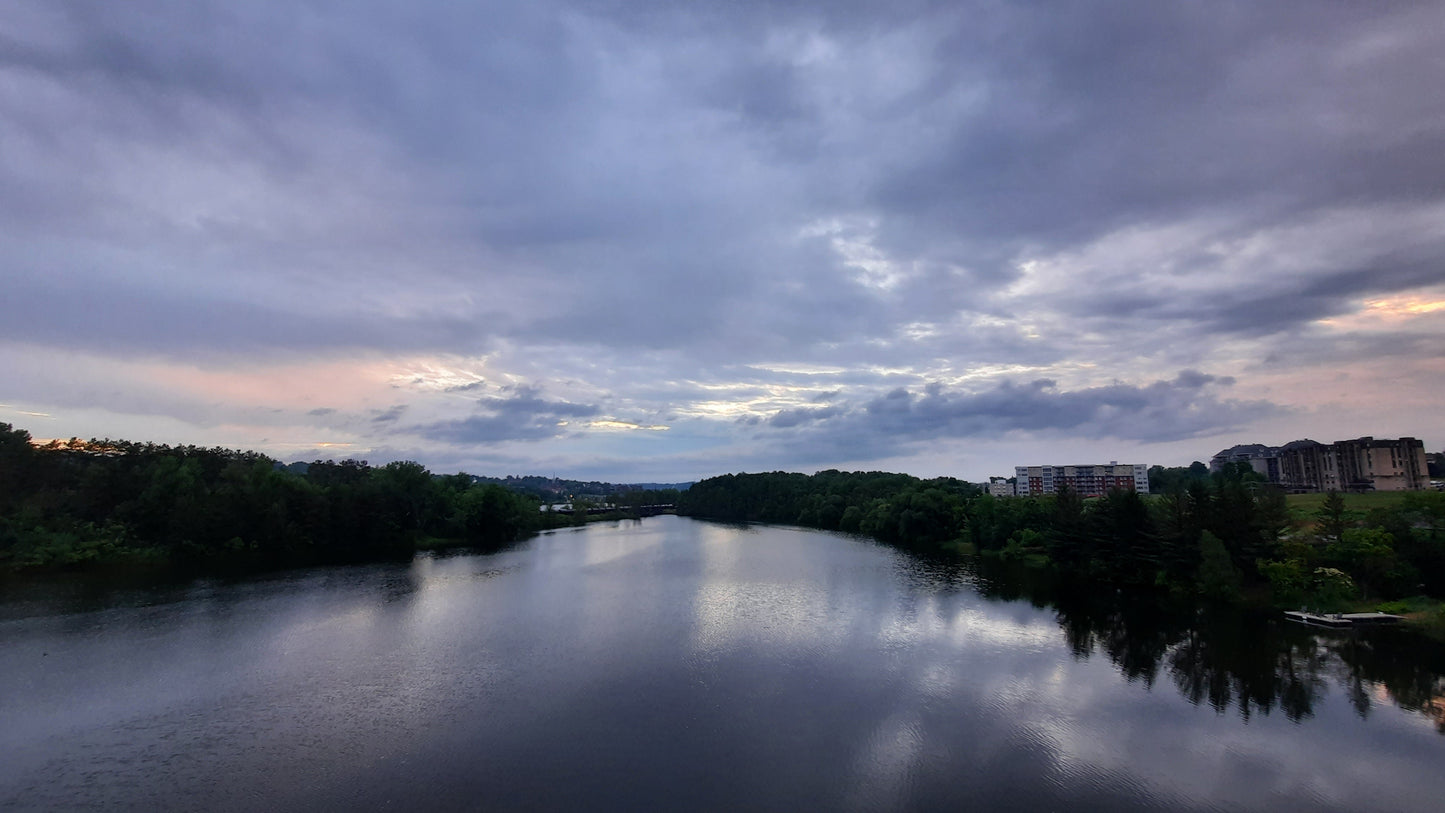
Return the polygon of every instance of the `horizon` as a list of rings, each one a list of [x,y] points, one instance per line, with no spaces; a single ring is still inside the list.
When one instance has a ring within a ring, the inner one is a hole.
[[[509,472],[505,473],[485,473],[460,470],[454,472],[434,470],[427,466],[428,471],[436,476],[459,474],[496,480],[536,478],[555,481],[596,482],[607,485],[634,486],[638,485],[687,486],[703,480],[729,475],[741,474],[792,473],[810,476],[834,469],[760,469],[753,471],[732,471],[711,473],[695,479],[674,481],[658,480],[641,481],[602,477],[569,477],[552,474]],[[31,445],[38,448],[53,444],[65,445],[73,439],[87,443],[101,441],[145,443],[149,442],[174,447],[188,444],[172,444],[129,438],[83,438],[79,436],[47,438],[39,438],[32,436],[30,440]],[[374,464],[367,460],[359,458],[314,457],[310,459],[297,458],[290,460],[266,456],[278,465],[289,466],[321,462],[332,463],[352,460],[369,465],[385,465],[386,461]],[[1213,455],[1196,458],[1186,463],[1167,465],[1144,461],[1143,466],[1184,469],[1198,462],[1208,465],[1214,456],[1240,446],[1259,445],[1276,449],[1285,444],[1270,444],[1244,443],[1226,447]],[[978,485],[986,485],[993,479],[1012,479],[1009,472],[987,476],[977,481],[953,475],[919,475],[903,470],[889,473],[911,475],[923,480],[950,477]],[[1039,462],[1016,464],[1023,466],[1051,465],[1056,467],[1086,465],[1139,465],[1138,461],[1110,461]],[[223,447],[230,451],[249,452],[257,450],[235,447]],[[856,473],[881,470],[875,469],[840,470]],[[1361,436],[1357,438],[1334,439],[1331,443],[1374,436]],[[1309,437],[1294,440],[1313,441]],[[1427,446],[1425,450],[1427,454],[1432,454]]]
[[[439,3],[303,8],[284,3],[88,6],[18,0],[0,45],[0,279],[0,419],[39,437],[109,437],[258,451],[284,463],[318,459],[415,460],[435,472],[565,472],[565,479],[676,484],[737,471],[888,471],[982,482],[1022,466],[1120,461],[1179,467],[1239,444],[1411,436],[1445,449],[1438,413],[1445,363],[1445,35],[1430,4],[1224,3],[1201,8],[1098,2],[1031,8],[979,3],[729,5],[696,8],[567,0],[461,8]]]

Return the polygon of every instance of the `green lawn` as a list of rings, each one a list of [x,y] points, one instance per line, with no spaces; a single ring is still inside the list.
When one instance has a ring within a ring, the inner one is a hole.
[[[1343,494],[1346,510],[1352,512],[1366,512],[1374,508],[1384,508],[1397,506],[1410,491],[1388,492],[1348,493]],[[1293,514],[1298,517],[1313,517],[1320,507],[1327,495],[1322,493],[1288,495],[1286,499]]]
[[[1395,507],[1402,503],[1408,494],[1418,494],[1422,492],[1402,492],[1391,492],[1343,493],[1346,519],[1351,522],[1358,522],[1364,520],[1372,509]],[[1327,495],[1323,493],[1288,495],[1286,497],[1289,513],[1297,532],[1311,533],[1316,523],[1318,511]]]

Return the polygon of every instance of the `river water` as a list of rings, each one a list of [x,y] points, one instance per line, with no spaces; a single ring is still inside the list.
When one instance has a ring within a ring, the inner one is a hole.
[[[656,810],[1445,810],[1439,677],[1406,641],[1326,634],[1248,619],[1197,618],[1182,625],[1148,609],[1048,597],[960,563],[934,563],[865,540],[797,529],[733,526],[658,517],[546,534],[499,553],[418,558],[413,563],[318,569],[249,580],[123,590],[9,590],[0,602],[0,809],[287,810],[342,809]]]

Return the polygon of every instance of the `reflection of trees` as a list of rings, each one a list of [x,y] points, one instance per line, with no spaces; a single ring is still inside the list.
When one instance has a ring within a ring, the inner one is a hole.
[[[1347,687],[1356,710],[1362,717],[1369,714],[1372,690],[1378,687],[1399,707],[1420,713],[1434,721],[1438,731],[1445,735],[1445,647],[1437,643],[1422,641],[1401,630],[1381,629],[1366,635],[1343,636],[1329,640],[1326,645],[1335,659],[1341,682]]]
[[[1087,597],[1064,594],[1056,599],[1058,622],[1075,657],[1084,658],[1100,649],[1129,681],[1139,680],[1152,688],[1161,660],[1185,631],[1183,620],[1165,612],[1154,602],[1134,604],[1118,599],[1102,603]]]
[[[1425,641],[1403,629],[1380,628],[1343,632],[1324,632],[1274,619],[1273,614],[1259,614],[1221,607],[1202,608],[1143,592],[1074,589],[1043,572],[980,558],[967,567],[981,594],[999,601],[1027,600],[1037,607],[1053,607],[1065,642],[1078,659],[1103,653],[1126,678],[1152,687],[1162,666],[1180,693],[1194,705],[1207,704],[1222,714],[1234,707],[1244,719],[1278,710],[1295,723],[1313,716],[1318,699],[1334,684],[1343,691],[1358,714],[1367,716],[1374,702],[1387,696],[1397,706],[1426,715],[1445,735],[1445,645]]]
[[[1296,722],[1312,716],[1315,699],[1324,689],[1322,650],[1312,636],[1297,638],[1278,634],[1270,625],[1252,624],[1243,619],[1201,616],[1200,621],[1168,655],[1170,674],[1180,692],[1195,705],[1207,702],[1220,714],[1234,706],[1246,720],[1256,713],[1268,714],[1277,707],[1291,720]]]
[[[1440,733],[1445,733],[1445,682],[1438,658],[1432,660],[1422,650],[1421,643],[1399,630],[1362,630],[1351,633],[1321,632],[1258,619],[1201,618],[1167,654],[1170,673],[1179,691],[1194,704],[1206,702],[1221,713],[1234,706],[1246,720],[1254,713],[1268,714],[1276,707],[1295,723],[1313,716],[1315,702],[1334,682],[1360,716],[1368,716],[1373,703],[1383,695],[1402,708],[1420,712],[1435,720]]]
[[[1317,638],[1312,635],[1297,642],[1285,642],[1284,646],[1278,648],[1277,661],[1281,679],[1280,704],[1288,719],[1297,722],[1312,715],[1314,697],[1323,692],[1326,686],[1323,674],[1325,657]]]
[[[1278,710],[1295,723],[1313,716],[1318,699],[1333,685],[1341,689],[1358,714],[1367,715],[1376,701],[1388,697],[1394,704],[1430,717],[1445,734],[1445,646],[1425,641],[1402,629],[1382,628],[1342,632],[1324,632],[1276,620],[1271,616],[1221,608],[1201,609],[1142,593],[1073,590],[1037,573],[979,560],[971,570],[981,593],[999,600],[1028,600],[1036,606],[1053,608],[1067,645],[1078,659],[1103,653],[1128,680],[1153,685],[1162,666],[1183,697],[1197,705],[1206,703],[1221,714],[1235,708],[1244,719]]]

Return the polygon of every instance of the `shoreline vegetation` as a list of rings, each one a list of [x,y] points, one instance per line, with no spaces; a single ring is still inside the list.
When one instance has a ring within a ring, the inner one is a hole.
[[[1144,495],[1122,490],[1089,500],[1067,491],[1044,497],[991,497],[975,485],[950,478],[924,480],[900,474],[824,471],[811,476],[791,473],[735,474],[701,480],[681,495],[678,513],[717,520],[787,524],[863,535],[930,555],[972,554],[1020,569],[1042,571],[1074,584],[1152,594],[1184,603],[1201,602],[1252,609],[1307,609],[1318,612],[1377,610],[1405,616],[1409,626],[1445,642],[1445,492],[1409,492],[1387,500],[1378,495],[1288,495],[1264,482],[1246,466],[1231,466],[1214,476],[1177,477],[1164,494]]]
[[[602,515],[545,511],[539,498],[463,474],[436,476],[412,461],[373,467],[361,461],[314,461],[299,474],[256,452],[106,440],[76,441],[44,447],[33,446],[28,433],[0,422],[0,575],[147,570],[216,575],[318,565],[407,559],[418,551],[454,548],[496,549],[544,530],[597,520],[640,516],[642,507],[675,500],[677,492],[627,491],[607,498],[616,510]]]
[[[571,514],[545,510],[541,498],[463,474],[435,476],[419,464],[314,461],[299,474],[258,453],[104,440],[35,447],[27,433],[0,422],[0,574],[166,570],[184,573],[225,574],[327,564],[406,559],[420,551],[456,548],[495,549],[550,529],[644,516],[644,507],[674,503],[678,514],[705,519],[781,524],[852,533],[928,555],[972,555],[1096,589],[1105,586],[1188,602],[1325,612],[1377,610],[1406,616],[1410,625],[1442,641],[1445,632],[1445,492],[1415,492],[1384,500],[1381,495],[1285,495],[1240,465],[1207,477],[1189,469],[1161,470],[1165,493],[1145,496],[1126,490],[1087,500],[1067,491],[1047,497],[992,497],[970,482],[878,472],[728,474],[700,481],[684,491],[628,490],[607,497],[611,512],[595,513],[604,504],[576,499]]]

